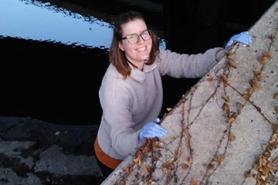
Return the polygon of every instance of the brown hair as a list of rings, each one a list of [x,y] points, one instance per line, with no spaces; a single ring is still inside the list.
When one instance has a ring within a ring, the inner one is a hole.
[[[131,69],[129,65],[128,64],[124,51],[122,51],[119,47],[119,42],[121,42],[122,38],[122,30],[121,26],[124,24],[136,19],[140,19],[144,21],[146,21],[145,20],[142,14],[138,12],[134,11],[128,11],[128,12],[118,15],[114,21],[114,27],[112,44],[110,50],[109,58],[110,62],[114,65],[119,73],[123,75],[124,78],[126,78],[130,75],[131,71]],[[157,36],[153,32],[149,32],[151,33],[152,42],[152,46],[149,61],[145,64],[149,65],[153,64],[157,55],[159,51],[159,41]]]

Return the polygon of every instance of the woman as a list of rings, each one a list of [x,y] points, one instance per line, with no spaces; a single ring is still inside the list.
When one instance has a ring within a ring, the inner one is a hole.
[[[114,34],[110,54],[110,60],[111,64],[108,68],[104,76],[99,92],[100,101],[103,111],[101,122],[96,140],[94,145],[97,161],[105,177],[115,169],[119,163],[129,155],[135,153],[139,146],[143,143],[145,138],[154,137],[162,137],[166,135],[167,131],[159,125],[158,116],[162,106],[163,95],[161,77],[163,75],[168,75],[177,78],[185,77],[190,78],[203,77],[224,55],[226,51],[222,48],[215,48],[207,50],[204,54],[193,55],[179,54],[167,50],[163,51],[159,51],[159,41],[155,34],[149,30],[142,15],[138,12],[130,11],[117,17],[114,26]]]

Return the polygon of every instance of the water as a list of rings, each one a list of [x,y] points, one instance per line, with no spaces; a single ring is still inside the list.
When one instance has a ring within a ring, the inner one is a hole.
[[[0,4],[0,34],[4,37],[9,37],[27,39],[40,41],[59,42],[63,44],[80,46],[92,48],[98,47],[99,48],[109,48],[111,43],[112,35],[112,27],[109,23],[91,16],[85,17],[82,15],[60,8],[54,6],[47,2],[43,3],[38,1],[24,0],[2,0]]]
[[[100,85],[101,79],[108,65],[108,59],[107,57],[112,37],[112,27],[109,23],[91,16],[84,16],[78,13],[73,12],[46,2],[25,0],[1,0],[0,5],[0,44],[2,65],[1,84],[2,84],[0,100],[2,105],[0,109],[0,116],[29,116],[55,123],[78,124],[95,124],[99,122],[101,111],[98,101],[98,89]]]

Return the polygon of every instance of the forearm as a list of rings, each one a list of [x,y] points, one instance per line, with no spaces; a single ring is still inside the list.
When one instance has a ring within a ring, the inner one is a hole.
[[[178,78],[186,77],[187,78],[196,78],[201,77],[205,74],[218,62],[217,60],[221,58],[223,48],[214,48],[208,50],[204,53],[196,54],[197,55],[179,54],[174,52],[168,51],[163,52],[161,55],[161,60],[160,64],[159,69],[162,75],[166,74],[173,77]]]

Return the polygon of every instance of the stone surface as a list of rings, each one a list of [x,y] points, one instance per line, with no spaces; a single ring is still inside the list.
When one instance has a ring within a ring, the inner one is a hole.
[[[22,184],[23,185],[42,185],[42,184],[38,177],[35,176],[31,174],[27,174],[27,176],[25,177],[21,177],[16,174],[13,170],[5,168],[0,168],[0,184],[7,185],[18,185]]]
[[[102,179],[100,170],[96,162],[92,147],[93,141],[97,132],[98,126],[82,125],[57,125],[30,118],[0,117],[0,184],[3,185],[53,185],[73,185],[77,184],[81,185],[100,184]]]
[[[36,172],[43,171],[47,171],[53,174],[60,175],[66,175],[64,174],[73,175],[91,175],[100,173],[94,156],[88,156],[80,155],[76,156],[71,154],[65,154],[62,152],[62,148],[57,146],[58,145],[54,145],[49,148],[41,153],[40,156],[40,161],[37,162],[35,167],[34,170]]]

